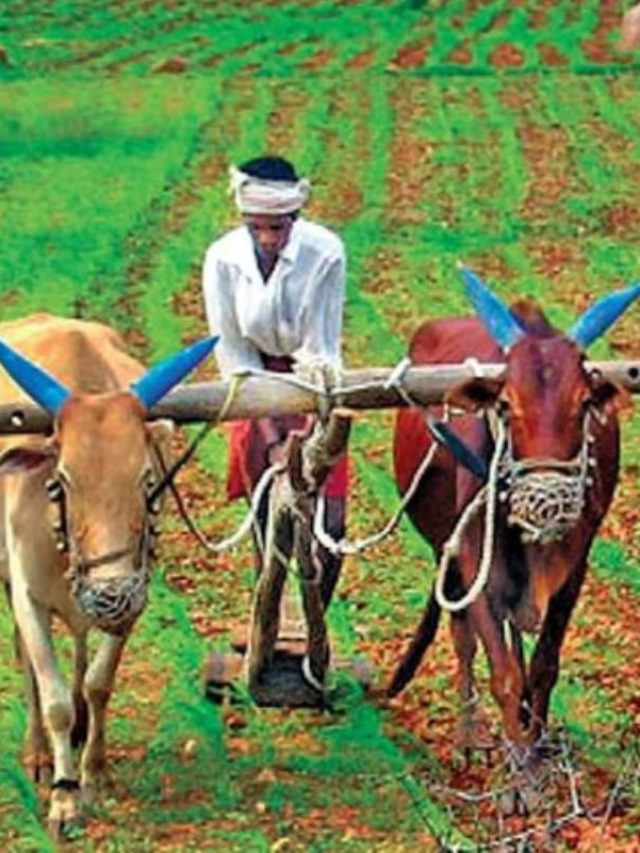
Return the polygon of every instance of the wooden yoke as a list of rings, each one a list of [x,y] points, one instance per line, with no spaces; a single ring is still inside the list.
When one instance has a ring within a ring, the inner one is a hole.
[[[230,383],[226,381],[184,384],[170,392],[149,411],[149,419],[166,418],[180,424],[280,416],[292,414],[318,413],[320,408],[317,392],[290,384],[287,374],[265,373],[244,379],[229,406]],[[406,407],[410,398],[413,403],[423,406],[441,402],[450,389],[472,378],[501,378],[504,374],[505,364],[493,363],[463,362],[465,363],[409,366],[400,381],[402,392],[390,381],[395,371],[390,368],[358,368],[344,371],[339,391],[339,399],[352,410],[371,410]],[[47,433],[52,427],[52,416],[35,404],[19,398],[16,392],[16,401],[0,405],[0,434]],[[597,371],[609,380],[624,387],[633,394],[640,394],[640,361],[604,361],[585,363],[587,371]]]

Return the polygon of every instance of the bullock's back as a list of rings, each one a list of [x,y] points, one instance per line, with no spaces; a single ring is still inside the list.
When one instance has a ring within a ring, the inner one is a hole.
[[[504,362],[504,354],[476,316],[439,318],[425,322],[416,331],[409,345],[409,356],[413,364],[455,364],[472,358],[480,362]],[[448,451],[439,449],[407,511],[418,530],[439,550],[450,534],[456,517],[455,478],[455,461]],[[414,474],[433,442],[425,424],[423,414],[419,409],[398,409],[394,439],[394,470],[400,491],[404,493],[408,488]],[[544,314],[533,300],[523,298],[511,305],[511,310],[528,334],[542,338],[555,334]],[[474,439],[485,429],[476,418],[458,418],[455,429],[474,446]]]
[[[495,343],[475,317],[455,317],[431,320],[421,325],[412,338],[408,354],[414,364],[448,364],[461,362],[470,357],[486,362],[502,361],[503,357]],[[419,531],[439,551],[450,534],[455,518],[455,462],[448,451],[439,449],[406,511]],[[394,471],[400,491],[405,493],[415,472],[434,441],[425,426],[424,415],[420,409],[398,409],[394,437]]]
[[[97,393],[127,388],[131,382],[140,376],[144,370],[143,366],[126,352],[124,342],[117,332],[103,324],[75,319],[66,319],[43,313],[39,313],[14,321],[0,324],[0,338],[45,369],[72,391]],[[26,395],[8,376],[4,370],[0,369],[0,402],[27,399]]]
[[[425,322],[416,331],[409,345],[409,356],[414,364],[434,364],[457,363],[471,357],[488,362],[502,361],[503,357],[495,343],[477,318],[473,317],[448,317]]]
[[[410,343],[409,356],[414,364],[439,364],[463,362],[466,358],[474,358],[481,362],[504,362],[504,355],[481,321],[475,315],[466,317],[449,317],[426,321],[416,331]],[[533,300],[525,297],[517,300],[510,307],[511,313],[527,333],[538,338],[545,338],[556,334],[543,312]]]

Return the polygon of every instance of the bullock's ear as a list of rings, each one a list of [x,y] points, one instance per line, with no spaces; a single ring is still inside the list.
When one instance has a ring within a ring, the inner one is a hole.
[[[55,456],[55,450],[51,447],[47,448],[43,450],[29,447],[22,447],[18,446],[9,449],[0,456],[0,475],[22,473],[32,473],[50,463]]]
[[[175,432],[175,426],[173,421],[164,419],[147,422],[147,429],[152,441],[160,445],[164,445],[170,443]]]
[[[445,396],[445,404],[473,412],[490,407],[494,404],[501,390],[503,383],[499,380],[483,378],[474,378],[452,388]]]
[[[152,445],[157,453],[159,453],[165,468],[169,467],[171,456],[171,443],[175,430],[173,421],[164,419],[150,422],[147,423],[147,432]]]
[[[633,407],[631,394],[623,387],[615,384],[605,378],[599,373],[595,373],[590,376],[591,396],[591,400],[598,409],[606,414],[625,414],[631,411]]]

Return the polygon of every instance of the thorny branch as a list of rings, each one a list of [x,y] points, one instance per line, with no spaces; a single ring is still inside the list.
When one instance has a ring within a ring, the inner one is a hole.
[[[601,837],[616,808],[622,807],[626,798],[637,796],[637,788],[640,783],[640,746],[635,744],[614,781],[599,802],[587,808],[585,804],[584,780],[576,753],[565,732],[559,729],[551,738],[548,734],[532,748],[523,766],[522,756],[515,762],[512,744],[504,742],[496,748],[502,757],[495,769],[496,784],[479,791],[471,791],[445,784],[430,784],[429,792],[449,814],[453,826],[474,827],[474,851],[533,851],[554,849],[560,832],[579,821],[587,820],[594,826],[599,825]],[[436,837],[441,849],[451,853],[461,848],[448,837]],[[520,811],[519,820],[514,820],[514,807]]]

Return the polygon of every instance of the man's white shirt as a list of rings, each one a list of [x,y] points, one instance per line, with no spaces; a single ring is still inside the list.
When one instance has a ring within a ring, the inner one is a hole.
[[[275,267],[265,284],[258,267],[252,238],[247,226],[243,225],[229,232],[212,244],[206,254],[203,271],[203,288],[206,314],[211,333],[221,335],[215,351],[221,373],[226,378],[238,368],[261,368],[262,364],[259,353],[293,357],[296,362],[324,360],[333,364],[339,364],[345,282],[345,252],[341,239],[325,227],[299,217],[293,224],[287,244],[280,253]]]

